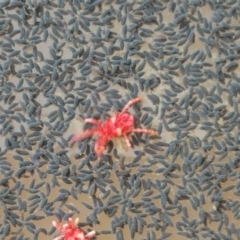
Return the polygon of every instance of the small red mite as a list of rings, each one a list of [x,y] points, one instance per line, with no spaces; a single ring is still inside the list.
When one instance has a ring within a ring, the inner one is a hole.
[[[79,221],[78,217],[77,219],[76,217],[75,222],[73,222],[72,218],[69,218],[67,223],[63,225],[61,223],[54,221],[52,223],[54,227],[58,229],[61,233],[62,234],[58,237],[54,238],[54,240],[88,240],[92,238],[96,235],[95,231],[92,231],[84,235],[84,233],[77,225]]]
[[[128,102],[120,113],[115,113],[113,117],[107,118],[105,122],[101,122],[95,119],[91,118],[85,119],[85,122],[95,125],[95,127],[87,130],[83,132],[77,134],[73,136],[70,142],[73,143],[77,141],[92,136],[95,132],[99,137],[95,144],[94,149],[99,158],[102,154],[106,145],[111,138],[116,138],[122,136],[125,138],[126,143],[128,147],[131,147],[130,141],[127,134],[131,132],[138,132],[147,133],[153,135],[155,135],[158,133],[154,131],[149,129],[144,129],[138,128],[134,129],[134,117],[128,113],[126,113],[130,106],[135,103],[141,101],[141,97],[136,97],[138,98],[133,99]]]

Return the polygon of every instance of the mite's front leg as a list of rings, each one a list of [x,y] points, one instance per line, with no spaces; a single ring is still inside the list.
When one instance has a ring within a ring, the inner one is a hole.
[[[141,99],[142,98],[138,97],[137,98],[130,100],[125,106],[121,112],[121,114],[127,111],[130,106],[135,103],[141,101]]]
[[[100,122],[97,120],[92,118],[88,118],[84,120],[86,124],[87,123],[90,123],[94,125],[98,125],[96,126],[100,125]]]
[[[74,143],[75,142],[89,137],[93,135],[96,131],[96,129],[89,129],[91,130],[86,130],[86,131],[75,134],[70,141],[70,143]]]

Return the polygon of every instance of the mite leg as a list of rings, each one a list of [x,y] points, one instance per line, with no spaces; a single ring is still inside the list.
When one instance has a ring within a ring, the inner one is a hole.
[[[96,129],[89,129],[91,130],[86,130],[86,131],[75,134],[70,141],[70,143],[73,143],[77,141],[81,140],[85,138],[87,138],[94,134],[96,131]]]
[[[97,120],[92,118],[88,118],[84,120],[86,123],[90,123],[94,125],[100,125],[100,122]]]
[[[121,114],[127,111],[130,106],[135,103],[141,101],[141,99],[142,98],[138,97],[137,98],[130,100],[125,106],[121,112]]]
[[[74,222],[74,226],[77,226],[79,222],[79,218],[76,218]]]
[[[60,236],[53,239],[54,240],[61,240],[65,237],[62,235]]]
[[[123,134],[127,147],[129,147],[130,149],[131,145],[130,141],[126,133]]]
[[[76,218],[74,223],[73,221],[74,220],[70,217],[69,219],[68,217],[68,224],[67,222],[66,226],[73,228],[78,224],[79,220],[80,219]]]
[[[85,237],[90,238],[94,237],[96,234],[96,232],[94,231],[92,231],[88,233],[85,235]]]
[[[157,132],[153,130],[149,129],[144,129],[139,128],[135,129],[132,129],[131,132],[136,132],[141,133],[139,132],[146,133],[147,133],[151,135],[157,135]]]
[[[86,239],[83,232],[79,233],[78,233],[76,237],[78,237],[74,239],[80,239],[78,240],[82,239]]]
[[[98,158],[100,158],[102,154],[105,149],[107,143],[109,139],[108,137],[99,137],[99,138],[95,143],[94,150]]]
[[[62,230],[62,226],[59,222],[55,221],[52,221],[52,225],[57,229],[60,231]]]

